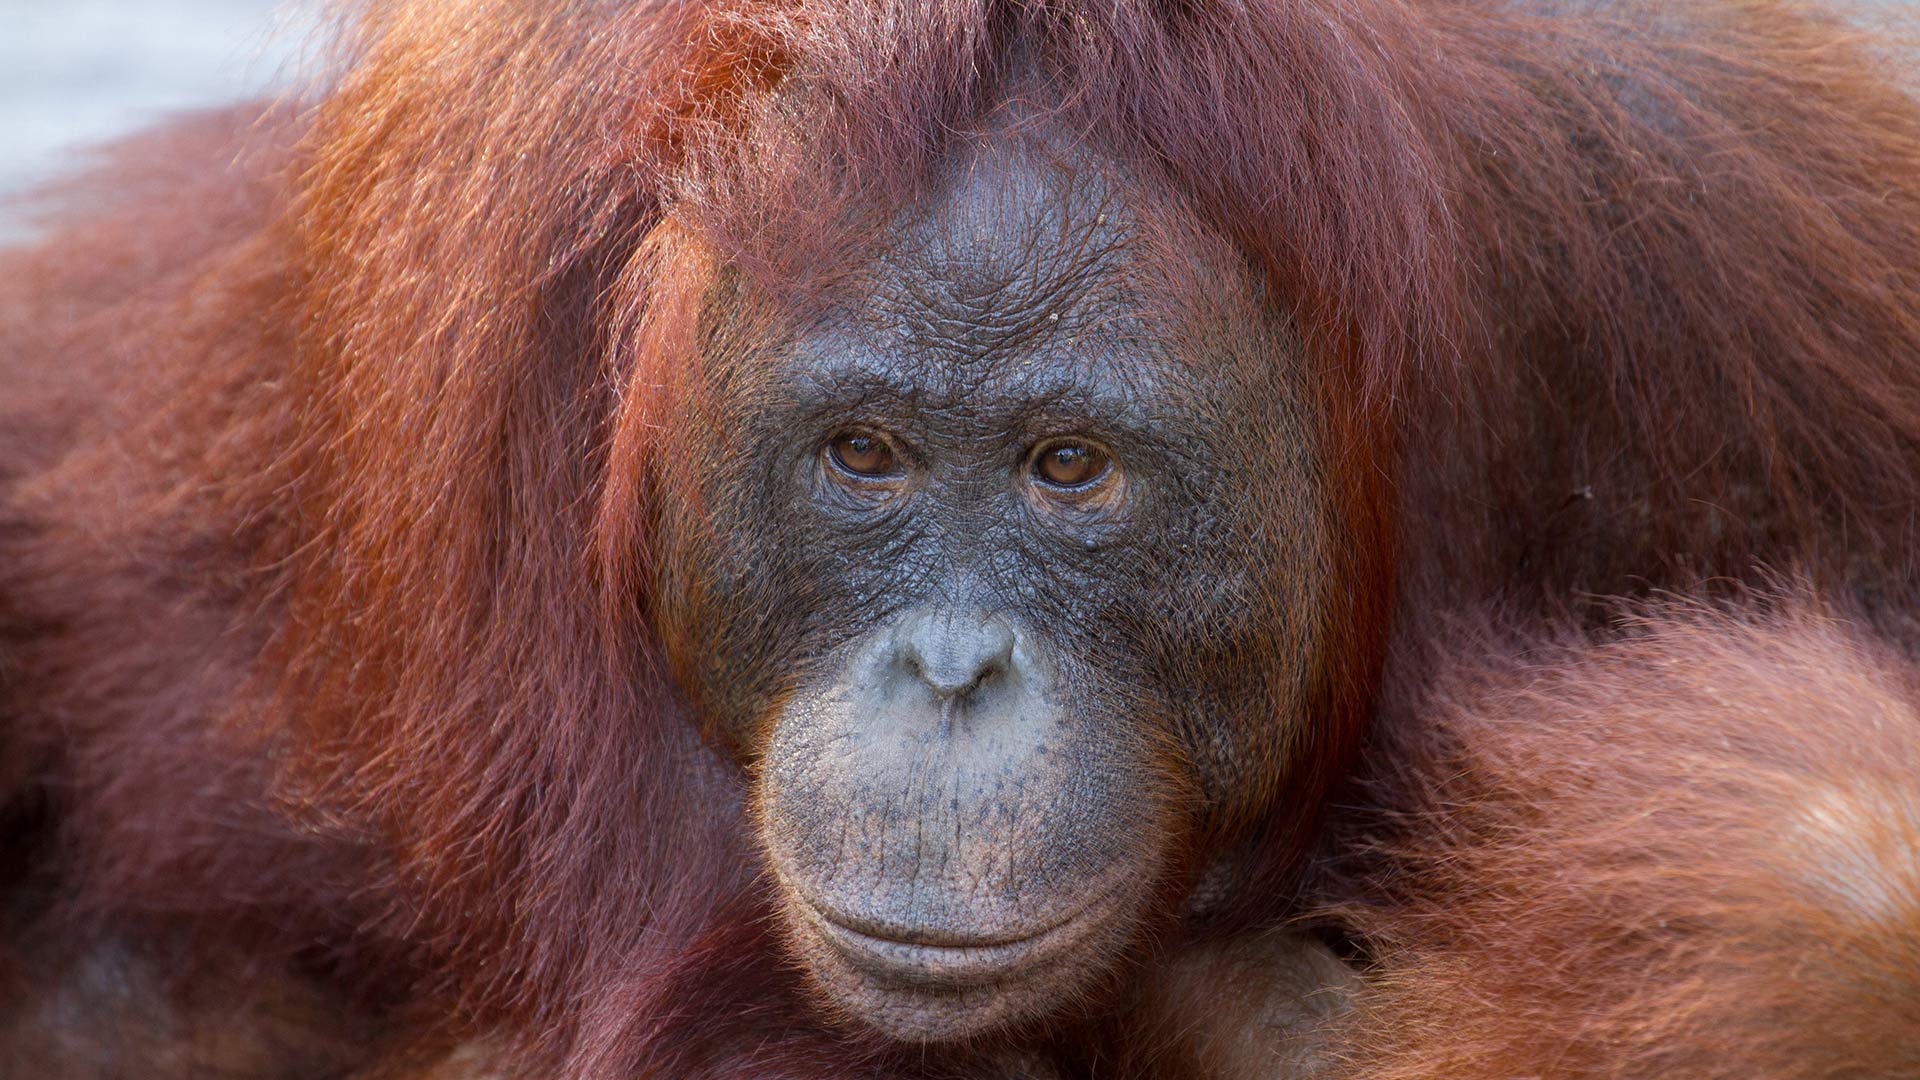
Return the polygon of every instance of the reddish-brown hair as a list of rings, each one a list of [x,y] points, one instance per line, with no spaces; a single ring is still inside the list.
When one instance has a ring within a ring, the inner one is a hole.
[[[1457,624],[1438,685],[1412,703],[1420,723],[1399,727],[1368,781],[1373,807],[1346,854],[1366,868],[1347,918],[1368,940],[1376,967],[1343,1039],[1350,1075],[1389,1080],[1530,1076],[1593,1077],[1807,1078],[1903,1075],[1920,1062],[1920,674],[1909,660],[1804,599],[1766,599],[1773,612],[1739,615],[1671,602],[1622,617],[1614,641],[1495,632],[1484,625]]]
[[[1315,727],[1273,821],[1269,873],[1240,897],[1245,921],[1286,911],[1278,874],[1369,711],[1431,670],[1381,656],[1449,632],[1433,611],[1478,607],[1579,616],[1583,596],[1791,567],[1895,630],[1914,599],[1912,526],[1920,443],[1920,119],[1886,43],[1801,2],[1635,3],[1572,13],[1464,2],[598,4],[492,0],[462,5],[377,1],[357,5],[314,105],[208,116],[124,148],[88,190],[101,197],[0,275],[0,651],[11,659],[0,784],[54,788],[83,911],[152,913],[220,933],[239,921],[270,955],[302,956],[384,1003],[415,1001],[436,1035],[513,1031],[513,1052],[569,1075],[848,1075],[889,1065],[888,1052],[818,1025],[765,939],[737,813],[738,782],[697,739],[643,620],[648,503],[641,481],[688,354],[696,311],[722,265],[799,302],[830,286],[861,223],[910,196],[954,136],[998,103],[1019,57],[1032,105],[1157,185],[1240,250],[1296,330],[1316,374],[1343,558]]]

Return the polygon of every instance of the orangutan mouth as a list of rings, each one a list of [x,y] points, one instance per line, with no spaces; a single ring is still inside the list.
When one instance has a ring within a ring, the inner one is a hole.
[[[803,905],[808,922],[826,944],[848,964],[878,982],[903,989],[949,991],[1013,981],[1068,953],[1103,924],[1103,906],[1098,901],[1081,906],[1064,917],[1032,932],[989,934],[907,930],[828,913],[810,904]]]

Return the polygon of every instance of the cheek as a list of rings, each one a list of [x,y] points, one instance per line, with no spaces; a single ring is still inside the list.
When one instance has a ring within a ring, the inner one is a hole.
[[[675,675],[694,703],[704,725],[739,753],[764,741],[753,738],[777,701],[808,677],[824,650],[859,633],[875,608],[841,558],[844,546],[833,542],[783,477],[759,477],[744,471],[663,496],[656,532],[661,541],[654,562],[652,610]]]
[[[1260,817],[1273,799],[1287,796],[1281,788],[1298,731],[1311,722],[1328,621],[1341,615],[1328,606],[1342,587],[1330,549],[1330,533],[1313,478],[1302,467],[1264,490],[1211,501],[1218,513],[1181,531],[1177,547],[1144,570],[1159,581],[1136,624],[1145,630],[1135,641],[1191,770],[1211,832],[1229,832]]]

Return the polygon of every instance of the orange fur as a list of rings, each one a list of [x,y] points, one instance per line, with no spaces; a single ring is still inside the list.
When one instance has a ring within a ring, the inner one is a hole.
[[[176,979],[129,978],[127,1049],[95,1076],[141,1070],[140,1033],[264,990],[273,1000],[235,1019],[273,1045],[318,1002],[354,1015],[343,1041],[384,1077],[469,1039],[524,1073],[588,1079],[962,1075],[979,1062],[884,1045],[819,1015],[769,937],[736,774],[699,737],[648,620],[649,500],[703,304],[722,272],[750,276],[799,320],[858,254],[873,220],[912,195],[962,131],[999,106],[1010,56],[1035,65],[1034,107],[1231,244],[1304,348],[1321,418],[1340,580],[1316,668],[1315,747],[1268,796],[1253,832],[1265,863],[1230,899],[1230,928],[1298,914],[1296,843],[1369,716],[1377,731],[1307,879],[1377,963],[1344,1047],[1359,1077],[1906,1075],[1915,1067],[1915,650],[1920,639],[1920,120],[1900,37],[1797,0],[1332,0],[618,4],[584,0],[365,0],[343,21],[335,74],[306,102],[193,117],[123,146],[57,201],[45,239],[0,261],[0,978],[0,1009],[30,1017],[36,993],[82,994],[76,1026],[103,1013],[87,965],[132,935],[185,962]],[[1167,1076],[1168,1029],[1260,1010],[1212,1009],[1187,981],[1188,1012],[1148,1026],[1116,1011],[1090,1036],[1066,1019],[1031,1041],[1088,1072]],[[1730,601],[1745,615],[1664,608],[1622,627],[1610,613],[1662,587]],[[1821,603],[1756,603],[1749,587],[1786,572]],[[178,1071],[259,1057],[223,1044]],[[1236,1033],[1190,1040],[1237,1056]],[[1244,962],[1216,940],[1187,955]]]
[[[1652,610],[1609,641],[1500,639],[1462,627],[1433,689],[1409,703],[1406,724],[1381,751],[1368,789],[1376,809],[1347,824],[1366,867],[1348,914],[1373,948],[1378,966],[1359,999],[1359,1020],[1345,1036],[1349,1076],[1385,1080],[1557,1077],[1819,1078],[1908,1076],[1920,1071],[1920,669],[1843,620],[1796,603],[1778,614],[1738,616],[1676,605]]]

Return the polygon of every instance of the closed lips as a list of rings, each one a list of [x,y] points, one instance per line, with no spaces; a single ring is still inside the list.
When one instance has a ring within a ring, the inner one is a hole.
[[[1005,981],[1022,975],[1070,949],[1102,922],[1095,910],[1106,897],[1104,893],[1063,918],[1030,933],[994,937],[904,931],[830,914],[813,903],[802,904],[807,921],[849,964],[870,975],[896,984],[931,989],[956,989]]]

